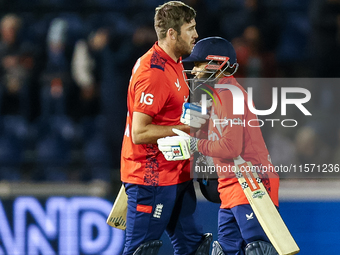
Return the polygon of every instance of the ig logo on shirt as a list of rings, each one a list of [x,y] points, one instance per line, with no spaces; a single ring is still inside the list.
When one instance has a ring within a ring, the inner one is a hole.
[[[152,105],[153,101],[154,95],[150,93],[144,94],[146,93],[142,92],[140,100],[140,103],[145,103],[147,105]]]

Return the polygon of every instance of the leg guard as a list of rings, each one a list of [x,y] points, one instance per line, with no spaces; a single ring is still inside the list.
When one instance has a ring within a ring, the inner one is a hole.
[[[195,255],[209,255],[211,240],[212,242],[212,234],[210,233],[206,233],[205,235],[204,233],[203,239],[200,245],[197,250],[196,249]]]
[[[218,241],[214,241],[213,243],[213,247],[211,255],[225,255],[225,253],[224,253],[222,248]]]
[[[134,255],[157,255],[159,250],[162,245],[162,241],[160,240],[153,240],[140,245],[137,249],[133,254]]]
[[[272,244],[264,241],[255,241],[248,244],[247,245],[245,249],[245,254],[248,255],[278,255],[277,251],[275,249]]]

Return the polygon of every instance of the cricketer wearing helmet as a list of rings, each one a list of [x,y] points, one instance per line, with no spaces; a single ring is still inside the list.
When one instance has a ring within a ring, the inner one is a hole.
[[[193,93],[196,88],[201,88],[201,91],[209,87],[213,90],[212,96],[216,102],[210,103],[209,115],[210,116],[205,139],[190,137],[180,132],[176,131],[183,139],[190,149],[191,153],[198,152],[213,159],[213,163],[216,169],[228,169],[219,173],[218,186],[221,202],[218,221],[218,241],[214,242],[212,255],[227,255],[272,255],[277,254],[258,221],[233,171],[234,159],[239,155],[244,159],[260,169],[264,166],[272,166],[269,155],[259,125],[253,121],[251,126],[246,124],[251,120],[257,120],[256,115],[249,111],[247,103],[247,96],[246,92],[233,76],[238,67],[235,50],[230,42],[220,37],[210,37],[198,41],[189,57],[182,62],[193,62],[195,66],[191,72],[196,76],[192,80],[195,88],[191,88]],[[275,205],[278,206],[278,197],[279,179],[276,172],[268,172],[260,176]],[[243,94],[244,114],[234,114],[232,89],[239,91]],[[183,109],[181,121],[188,125],[197,127],[197,120],[201,118],[191,110],[188,114],[187,109]],[[171,137],[158,140],[159,146],[164,154],[169,155],[165,144]],[[228,84],[228,86],[218,86],[220,84]],[[209,108],[209,104],[206,103],[206,108]]]

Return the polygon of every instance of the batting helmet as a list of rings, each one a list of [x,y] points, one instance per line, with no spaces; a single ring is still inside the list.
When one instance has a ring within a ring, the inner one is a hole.
[[[184,62],[203,62],[207,61],[207,57],[210,55],[213,55],[229,57],[229,61],[230,67],[231,67],[237,63],[236,53],[231,43],[225,39],[221,37],[209,37],[198,41],[194,47],[189,57],[186,58],[181,61]]]

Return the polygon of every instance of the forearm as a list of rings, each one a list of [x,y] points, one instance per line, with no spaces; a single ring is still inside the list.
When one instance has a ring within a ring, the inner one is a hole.
[[[197,148],[198,146],[198,151],[202,153],[203,155],[220,158],[232,159],[237,156],[241,154],[242,150],[242,142],[240,141],[235,141],[234,139],[230,139],[222,138],[222,139],[215,141],[210,141],[206,139],[201,139],[198,143]]]
[[[171,130],[174,128],[181,130],[187,133],[191,132],[190,131],[190,127],[186,125],[162,126],[164,125],[162,125],[149,124],[141,128],[132,131],[132,137],[133,143],[138,144],[153,144],[157,143],[157,139],[162,138],[168,136],[172,136],[177,135]]]

